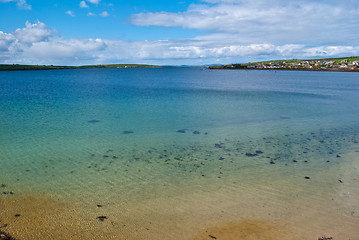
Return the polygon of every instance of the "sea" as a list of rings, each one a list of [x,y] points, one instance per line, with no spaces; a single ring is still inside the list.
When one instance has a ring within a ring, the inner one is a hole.
[[[182,239],[303,239],[340,240],[359,239],[359,74],[349,72],[273,71],[249,70],[212,70],[195,67],[80,69],[0,72],[0,231],[18,239],[157,239],[161,240]]]

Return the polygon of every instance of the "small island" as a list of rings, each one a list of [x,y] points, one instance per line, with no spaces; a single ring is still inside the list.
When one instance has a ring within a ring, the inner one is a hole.
[[[206,67],[209,69],[228,69],[251,70],[292,70],[315,71],[331,71],[354,72],[359,72],[359,56],[350,56],[352,57],[338,58],[309,59],[298,59],[278,60],[257,62],[251,63],[240,64],[218,65]]]
[[[0,71],[11,71],[32,70],[46,70],[67,69],[89,69],[110,68],[158,68],[163,66],[152,65],[140,64],[117,64],[99,65],[95,65],[73,66],[65,66],[43,65],[30,65],[10,64],[0,64]]]

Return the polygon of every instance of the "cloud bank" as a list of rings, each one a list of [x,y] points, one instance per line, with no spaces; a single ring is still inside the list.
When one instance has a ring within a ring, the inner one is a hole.
[[[0,2],[5,2],[3,3],[10,2],[16,2],[16,4],[18,7],[18,8],[27,10],[31,10],[32,8],[32,6],[28,4],[27,4],[26,0],[0,0]]]
[[[263,42],[276,44],[291,43],[330,43],[334,44],[345,41],[354,44],[359,44],[359,31],[354,31],[359,28],[359,23],[358,19],[359,11],[359,5],[353,1],[317,1],[299,0],[295,1],[279,0],[244,0],[207,0],[200,4],[194,4],[190,5],[187,11],[174,13],[168,12],[153,12],[136,14],[131,17],[131,21],[134,25],[145,26],[179,27],[183,28],[205,30],[222,35],[226,34],[226,39],[236,39],[241,42],[246,43],[263,43]]]
[[[117,40],[95,39],[64,39],[54,30],[50,30],[44,23],[40,22],[32,24],[27,22],[25,27],[17,30],[11,33],[5,33],[0,31],[0,62],[6,63],[49,64],[71,64],[76,65],[98,63],[137,62],[160,63],[168,62],[174,64],[182,64],[186,63],[195,64],[213,63],[217,59],[238,59],[238,56],[252,59],[252,57],[262,58],[267,56],[282,57],[288,58],[293,57],[333,56],[338,55],[359,55],[359,46],[350,46],[336,45],[309,47],[305,45],[297,44],[289,44],[279,45],[260,43],[262,44],[236,44],[230,45],[217,43],[215,45],[212,40],[199,39],[155,41],[144,41],[126,42]]]

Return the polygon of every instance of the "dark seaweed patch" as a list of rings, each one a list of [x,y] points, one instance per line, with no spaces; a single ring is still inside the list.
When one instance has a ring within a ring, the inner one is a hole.
[[[3,240],[17,240],[14,238],[10,235],[2,231],[0,231],[0,239]]]
[[[105,221],[103,220],[107,219],[107,216],[100,216],[96,218],[100,220],[101,221]]]
[[[324,237],[319,237],[318,240],[333,240],[333,237],[329,237],[323,236]]]

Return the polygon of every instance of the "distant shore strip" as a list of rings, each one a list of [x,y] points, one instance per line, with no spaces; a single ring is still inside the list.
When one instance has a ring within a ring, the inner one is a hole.
[[[285,70],[308,71],[325,71],[348,72],[359,72],[359,57],[352,56],[345,58],[337,58],[315,59],[311,59],[303,60],[297,59],[281,60],[277,60],[260,62],[240,64],[218,65],[206,67],[209,69],[222,69],[245,70]]]
[[[70,69],[92,69],[113,68],[159,68],[163,66],[154,65],[138,64],[117,64],[99,65],[95,65],[73,66],[65,66],[43,65],[30,65],[10,64],[0,64],[0,71],[13,71],[34,70],[49,70]]]

